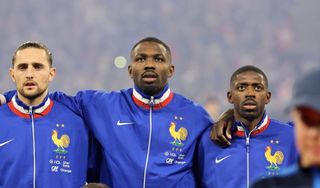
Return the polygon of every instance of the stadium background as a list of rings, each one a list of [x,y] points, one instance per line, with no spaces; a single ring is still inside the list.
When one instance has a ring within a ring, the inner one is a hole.
[[[62,90],[69,94],[75,94],[77,90],[90,89],[116,90],[133,86],[132,82],[128,76],[126,67],[117,69],[114,62],[117,56],[122,56],[129,61],[129,54],[131,46],[140,39],[147,36],[155,36],[166,42],[171,47],[176,71],[170,85],[172,89],[202,104],[210,97],[219,98],[222,110],[230,107],[226,99],[226,92],[228,88],[230,74],[241,65],[252,64],[262,68],[269,77],[270,89],[273,93],[272,100],[267,107],[268,112],[273,117],[286,121],[288,117],[284,110],[285,105],[290,97],[291,87],[295,78],[304,72],[320,65],[320,11],[320,1],[282,0],[171,0],[60,0],[2,0],[0,4],[0,65],[1,71],[0,78],[1,92],[15,88],[8,76],[8,70],[11,65],[11,57],[14,50],[20,43],[30,40],[41,41],[50,48],[54,56],[54,65],[58,70],[57,76],[51,87],[51,91]]]

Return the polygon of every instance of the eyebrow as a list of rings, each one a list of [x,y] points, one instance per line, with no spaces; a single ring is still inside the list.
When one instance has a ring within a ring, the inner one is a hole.
[[[260,85],[264,86],[266,85],[260,82],[252,82],[254,83],[243,82],[239,81],[241,82],[234,82],[234,84],[235,86],[240,85],[255,85],[253,86]]]

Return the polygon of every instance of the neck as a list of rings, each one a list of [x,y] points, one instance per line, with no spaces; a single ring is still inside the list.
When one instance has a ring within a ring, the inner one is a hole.
[[[45,92],[41,94],[41,95],[34,98],[31,98],[25,97],[18,92],[17,95],[20,100],[25,104],[28,106],[36,106],[42,103],[47,95],[48,93],[48,91],[45,91]]]
[[[263,117],[264,113],[260,114],[257,118],[253,119],[249,119],[244,117],[242,117],[238,114],[235,111],[235,121],[238,121],[243,123],[248,129],[250,131],[254,129],[256,127]]]
[[[162,96],[169,88],[168,83],[160,92],[153,94],[148,94],[144,92],[142,92],[142,90],[136,86],[134,87],[137,92],[143,97],[149,99],[150,99],[151,95],[152,96],[156,99],[159,98],[163,97]]]
[[[172,93],[168,87],[166,90],[165,88],[161,94],[157,96],[153,96],[153,102],[152,100],[153,105],[153,109],[159,109],[164,107],[168,105],[172,99],[174,95],[173,92]],[[151,96],[144,95],[144,94],[135,87],[133,90],[132,97],[134,102],[138,105],[147,109],[150,109]]]

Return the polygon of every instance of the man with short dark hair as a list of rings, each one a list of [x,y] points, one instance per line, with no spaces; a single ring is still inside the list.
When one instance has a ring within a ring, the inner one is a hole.
[[[88,130],[81,117],[77,115],[69,109],[57,101],[48,96],[48,90],[49,84],[55,77],[56,70],[52,65],[52,54],[46,46],[37,42],[26,42],[17,48],[12,59],[12,66],[10,69],[10,75],[16,86],[17,91],[7,104],[0,107],[0,187],[38,187],[55,188],[59,187],[78,188],[85,184],[87,176],[88,164],[89,141]]]
[[[243,187],[248,187],[254,179],[277,175],[281,168],[295,162],[295,148],[293,140],[293,131],[291,126],[269,118],[265,110],[265,105],[269,103],[271,98],[271,93],[268,89],[268,81],[266,76],[263,71],[256,67],[248,65],[240,68],[233,73],[230,80],[230,88],[227,94],[228,102],[234,105],[234,117],[235,121],[232,127],[233,138],[231,139],[232,144],[227,148],[223,148],[213,144],[209,137],[211,128],[208,129],[202,137],[199,147],[199,159],[201,187],[222,187],[226,188]]]
[[[320,82],[320,68],[304,75],[295,82],[293,89],[293,95],[289,107],[291,110],[294,123],[296,145],[299,153],[299,163],[285,169],[279,176],[262,180],[253,186],[255,188],[273,187],[284,188],[289,188],[293,187],[298,188],[305,188],[320,187],[320,89],[318,86]]]
[[[163,42],[157,38],[149,37],[141,40],[135,44],[131,51],[131,63],[128,67],[128,72],[134,83],[134,87],[116,92],[109,93],[101,91],[81,91],[74,97],[69,97],[62,93],[55,93],[54,99],[64,103],[82,116],[103,148],[103,164],[101,164],[101,182],[105,183],[111,187],[132,187],[145,188],[170,187],[189,188],[196,187],[194,167],[194,152],[203,131],[212,124],[210,117],[201,106],[178,94],[171,91],[168,84],[168,79],[172,77],[175,69],[171,61],[171,52],[169,47]]]

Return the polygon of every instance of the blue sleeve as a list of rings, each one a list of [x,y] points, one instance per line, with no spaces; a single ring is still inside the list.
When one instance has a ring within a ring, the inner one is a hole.
[[[206,110],[205,108],[200,105],[198,109],[200,109],[200,113],[199,117],[202,117],[203,123],[204,121],[205,129],[207,129],[207,127],[211,127],[214,123],[214,121],[212,117],[210,115]]]
[[[69,96],[62,92],[55,92],[49,95],[51,99],[61,103],[78,115],[85,119],[84,110],[87,108],[88,104],[89,104],[96,100],[95,96],[96,96],[97,91],[93,90],[87,90],[83,91],[79,91],[75,96]]]
[[[54,92],[49,95],[50,98],[61,103],[71,110],[75,113],[82,117],[83,117],[83,115],[81,105],[81,98],[76,95],[77,96],[69,96],[62,92]]]
[[[6,102],[12,101],[11,100],[14,95],[15,95],[16,91],[17,90],[12,90],[7,92],[6,92],[3,94],[6,100]]]

